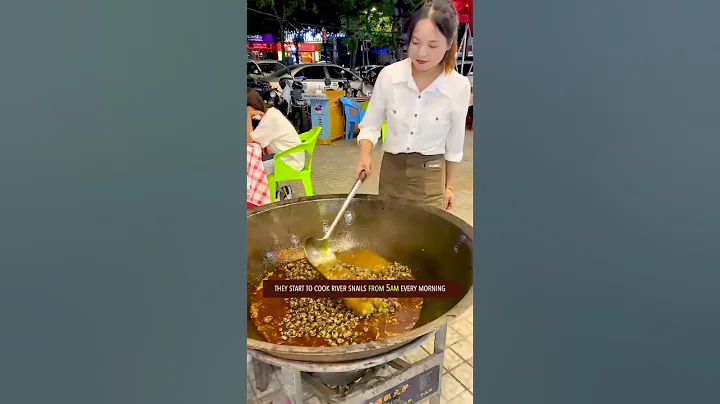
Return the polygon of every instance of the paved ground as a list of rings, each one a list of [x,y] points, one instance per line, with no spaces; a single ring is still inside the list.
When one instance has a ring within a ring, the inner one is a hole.
[[[442,377],[442,402],[456,404],[473,402],[473,321],[472,308],[450,325],[448,331],[444,373]],[[313,166],[313,184],[316,195],[325,194],[348,193],[354,182],[353,174],[358,157],[358,149],[355,142],[345,142],[341,140],[330,145],[318,145],[315,152]],[[456,207],[453,213],[467,222],[473,225],[473,138],[469,133],[465,143],[465,156],[460,168],[456,182]],[[278,373],[271,375],[269,388],[263,393],[254,388],[252,369],[249,365],[248,370],[248,392],[247,399],[249,403],[265,404],[287,402],[282,400],[282,384]],[[405,355],[404,359],[409,362],[416,362],[428,356],[432,349],[432,339],[419,348]],[[378,175],[372,175],[360,189],[359,193],[376,194],[378,189]],[[296,184],[292,183],[294,197],[305,196],[300,182]],[[382,152],[377,148],[373,154],[374,165],[379,168]],[[306,403],[319,404],[317,397],[308,397]]]

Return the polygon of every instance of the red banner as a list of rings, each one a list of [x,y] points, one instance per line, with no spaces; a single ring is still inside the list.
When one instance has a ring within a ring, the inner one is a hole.
[[[459,21],[461,24],[465,24],[469,22],[472,26],[473,14],[472,16],[473,10],[473,0],[453,0],[452,2],[458,12]]]
[[[278,298],[292,297],[337,298],[360,297],[385,297],[410,298],[415,297],[432,298],[463,298],[462,284],[458,281],[328,281],[264,280],[262,289],[263,297]]]

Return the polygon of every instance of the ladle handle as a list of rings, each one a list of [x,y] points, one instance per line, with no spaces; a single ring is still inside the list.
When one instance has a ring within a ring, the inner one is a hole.
[[[360,186],[364,181],[367,177],[365,170],[362,170],[355,184],[351,190],[346,200],[345,200],[333,222],[323,238],[327,240],[329,239],[336,226],[339,222],[345,211],[354,197]]]

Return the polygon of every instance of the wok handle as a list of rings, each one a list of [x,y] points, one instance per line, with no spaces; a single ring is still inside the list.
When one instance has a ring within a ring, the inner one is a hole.
[[[345,211],[354,197],[358,190],[360,186],[364,181],[367,177],[365,170],[362,170],[356,182],[342,206],[336,217],[323,238],[326,240],[329,239],[332,233],[339,222]]]

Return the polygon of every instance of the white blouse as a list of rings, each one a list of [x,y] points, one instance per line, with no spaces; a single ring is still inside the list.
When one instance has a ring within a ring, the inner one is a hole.
[[[423,91],[419,92],[411,73],[411,61],[406,59],[384,68],[380,73],[374,86],[370,102],[363,120],[359,125],[360,131],[357,141],[368,140],[375,145],[380,137],[383,122],[387,120],[386,135],[383,151],[394,154],[407,153],[419,153],[425,155],[444,155],[446,160],[452,162],[462,162],[467,112],[470,100],[470,85],[468,79],[455,71],[441,75]]]
[[[251,134],[252,139],[264,148],[268,148],[269,152],[276,154],[288,150],[297,145],[301,144],[301,140],[297,132],[290,121],[285,117],[281,111],[275,108],[269,108]],[[283,161],[298,171],[302,170],[305,164],[305,152],[291,154],[281,157]]]

